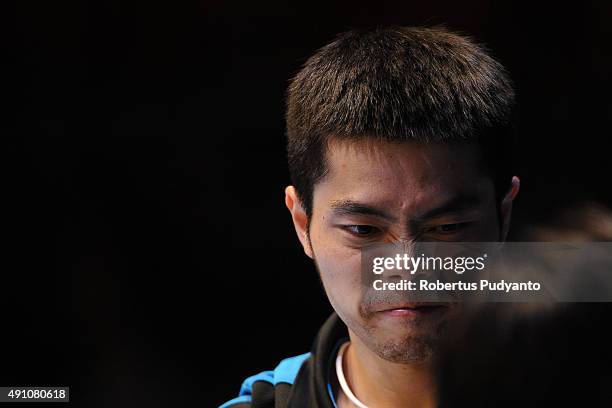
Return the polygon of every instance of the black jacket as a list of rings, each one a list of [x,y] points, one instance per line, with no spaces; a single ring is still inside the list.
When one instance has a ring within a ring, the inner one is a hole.
[[[335,361],[338,350],[341,344],[348,340],[348,332],[346,326],[334,312],[322,326],[318,333],[310,352],[282,360],[274,370],[265,371],[248,378],[243,382],[238,397],[231,400],[220,406],[220,408],[261,408],[265,407],[276,408],[332,408],[336,407],[333,390],[337,389],[337,380],[335,374]]]

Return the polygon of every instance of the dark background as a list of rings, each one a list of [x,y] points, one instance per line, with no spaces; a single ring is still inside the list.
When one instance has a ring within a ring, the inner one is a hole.
[[[425,25],[444,24],[484,42],[510,71],[517,87],[519,142],[515,151],[522,183],[514,212],[515,227],[545,220],[554,210],[587,198],[611,204],[609,142],[612,112],[609,100],[611,15],[606,1],[572,4],[506,1],[436,2],[345,1],[330,3],[264,2],[41,1],[17,2],[5,16],[9,28],[4,92],[8,115],[2,126],[7,145],[3,151],[4,253],[2,296],[4,312],[2,338],[4,354],[0,367],[0,385],[71,385],[72,407],[193,406],[212,407],[236,395],[244,377],[276,366],[280,359],[308,351],[317,329],[331,311],[313,267],[299,246],[282,199],[288,180],[284,151],[284,94],[289,79],[311,53],[346,29],[382,24]]]

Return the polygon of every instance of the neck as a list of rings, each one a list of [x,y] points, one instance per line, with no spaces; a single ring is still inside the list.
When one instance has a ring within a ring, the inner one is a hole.
[[[350,332],[351,343],[344,356],[344,373],[350,388],[360,401],[370,407],[407,407],[432,408],[436,406],[434,383],[430,363],[410,363],[406,364],[390,362],[381,358],[365,346],[354,334]]]

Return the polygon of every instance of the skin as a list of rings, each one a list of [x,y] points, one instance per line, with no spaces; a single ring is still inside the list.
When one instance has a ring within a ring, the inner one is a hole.
[[[447,321],[453,317],[456,307],[446,304],[428,311],[396,315],[389,311],[390,305],[366,300],[361,287],[361,249],[367,244],[406,241],[465,241],[480,242],[503,241],[507,235],[513,201],[519,191],[519,180],[516,176],[509,180],[508,190],[498,209],[492,179],[480,169],[480,149],[472,144],[422,144],[414,142],[395,143],[366,139],[343,141],[331,138],[326,155],[328,172],[314,187],[312,216],[310,224],[293,185],[286,188],[285,201],[292,217],[296,232],[306,254],[314,260],[330,303],[347,326],[351,342],[344,357],[344,369],[349,385],[358,398],[369,407],[427,407],[436,405],[431,369],[431,361],[438,341]],[[352,406],[343,393],[337,393],[339,407]],[[501,226],[498,217],[498,210],[501,216]]]

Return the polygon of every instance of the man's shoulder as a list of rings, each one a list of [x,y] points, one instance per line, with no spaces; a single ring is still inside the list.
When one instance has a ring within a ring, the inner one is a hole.
[[[242,408],[250,407],[253,402],[257,401],[259,406],[265,402],[269,402],[273,404],[277,398],[287,398],[289,390],[293,384],[304,362],[311,357],[311,353],[307,352],[296,356],[286,358],[280,361],[274,370],[263,371],[244,380],[240,388],[238,396],[221,405],[219,408]]]

